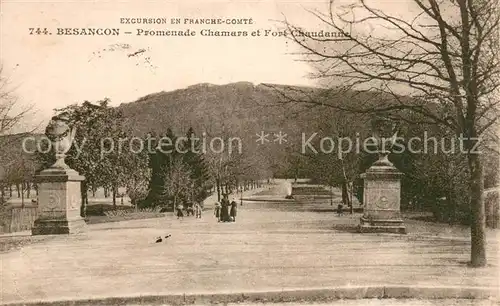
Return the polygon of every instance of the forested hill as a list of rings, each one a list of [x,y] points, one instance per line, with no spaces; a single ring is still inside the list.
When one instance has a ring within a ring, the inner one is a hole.
[[[285,104],[273,88],[263,84],[255,85],[248,82],[239,82],[223,85],[215,85],[204,83],[173,91],[156,93],[143,97],[132,103],[121,104],[119,108],[123,111],[129,125],[135,133],[144,134],[150,131],[163,132],[169,127],[181,133],[192,127],[198,132],[205,131],[208,135],[217,136],[227,135],[243,137],[247,134],[252,135],[262,130],[267,131],[296,127],[300,120],[304,123],[318,117],[322,114],[317,112],[312,116],[306,111],[304,106]]]

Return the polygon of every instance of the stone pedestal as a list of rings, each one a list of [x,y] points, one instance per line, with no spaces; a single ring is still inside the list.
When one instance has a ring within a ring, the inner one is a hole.
[[[69,169],[48,168],[36,176],[39,192],[39,215],[32,229],[32,235],[72,234],[81,232],[85,230],[86,224],[84,220],[80,215],[80,207],[81,201],[80,184],[84,177],[79,175],[75,170]]]
[[[366,233],[395,233],[406,234],[406,229],[400,213],[400,179],[402,175],[391,163],[377,162],[362,175],[364,182],[364,213],[360,220],[360,224],[358,228],[359,232]]]

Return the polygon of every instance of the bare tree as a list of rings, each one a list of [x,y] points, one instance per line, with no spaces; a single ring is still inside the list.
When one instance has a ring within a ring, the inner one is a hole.
[[[130,154],[126,158],[125,162],[127,162],[125,170],[125,174],[122,180],[122,184],[126,187],[126,192],[130,199],[133,206],[137,211],[138,204],[146,198],[150,190],[149,185],[151,177],[151,170],[148,166],[148,155],[140,153],[141,155]]]
[[[334,32],[339,35],[319,35],[304,32],[300,26],[284,21],[288,37],[301,47],[306,60],[316,67],[318,72],[315,76],[322,80],[337,80],[333,90],[322,91],[320,100],[309,92],[295,93],[286,97],[290,101],[325,105],[359,113],[382,113],[391,118],[405,120],[401,115],[402,109],[420,115],[425,123],[437,124],[450,129],[462,138],[468,163],[472,221],[471,230],[471,265],[475,267],[486,266],[485,215],[483,200],[483,170],[482,157],[476,149],[480,138],[497,121],[500,83],[500,61],[498,56],[499,42],[498,27],[500,23],[499,0],[408,0],[408,5],[411,9],[403,16],[376,7],[377,1],[359,0],[354,4],[339,6],[332,0],[327,12],[312,12],[322,24],[324,30]],[[352,103],[327,104],[335,98],[350,99]],[[368,97],[376,99],[377,103],[372,102]]]
[[[176,212],[178,201],[182,198],[187,199],[187,197],[190,193],[192,182],[190,175],[189,169],[185,166],[180,158],[175,158],[166,173],[164,173],[165,184],[164,195],[168,200],[172,200],[173,204],[174,212]]]
[[[3,65],[0,65],[0,136],[2,139],[2,146],[8,145],[20,138],[3,137],[12,133],[13,128],[19,126],[28,113],[32,110],[31,106],[22,107],[17,96],[15,95],[8,78],[5,75]],[[16,134],[21,137],[25,135]],[[4,157],[1,154],[0,157]]]
[[[20,139],[30,132],[13,134],[13,129],[19,127],[22,123],[23,119],[31,112],[32,106],[23,107],[14,93],[8,78],[5,75],[4,66],[0,64],[0,180],[2,180],[2,188],[13,183],[11,174],[14,168],[16,172],[23,171],[22,177],[26,177],[31,175],[30,171],[25,171],[26,167],[17,167],[19,162],[22,158],[19,154],[21,152],[13,150],[20,148]]]

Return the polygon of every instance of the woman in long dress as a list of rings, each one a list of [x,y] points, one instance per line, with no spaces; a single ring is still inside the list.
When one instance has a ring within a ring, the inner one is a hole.
[[[234,222],[235,222],[235,220],[237,212],[237,205],[236,201],[233,200],[230,205],[231,205],[230,212],[231,221]]]
[[[228,222],[230,221],[228,207],[229,209],[229,200],[226,198],[224,198],[221,202],[221,221],[224,222]]]
[[[201,206],[199,202],[196,202],[194,205],[195,214],[195,218],[201,218],[202,211]]]
[[[178,204],[177,207],[177,219],[181,218],[182,220],[184,216],[183,211],[184,208],[182,204]]]

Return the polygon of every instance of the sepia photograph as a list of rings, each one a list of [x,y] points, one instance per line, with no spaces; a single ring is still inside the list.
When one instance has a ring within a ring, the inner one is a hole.
[[[500,306],[500,0],[102,0],[0,0],[0,305],[218,305],[449,306]]]

